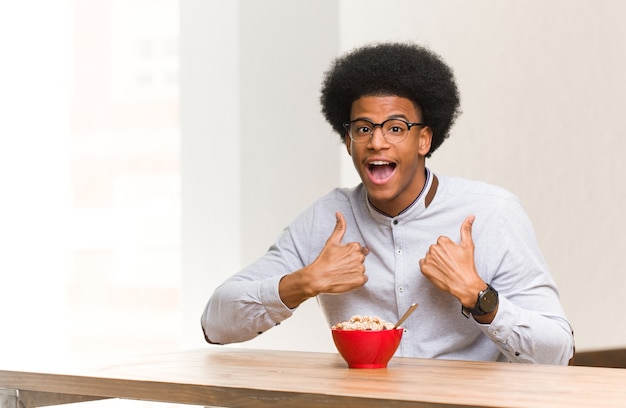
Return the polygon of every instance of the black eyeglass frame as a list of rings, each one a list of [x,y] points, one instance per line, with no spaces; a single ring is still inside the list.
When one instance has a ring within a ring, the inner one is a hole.
[[[371,139],[375,128],[379,127],[383,130],[383,125],[390,121],[399,121],[405,123],[407,126],[407,133],[402,140],[394,142],[391,141],[386,138],[386,133],[383,131],[383,137],[390,143],[400,143],[404,141],[408,135],[412,127],[417,126],[426,127],[426,124],[422,123],[409,122],[403,119],[399,118],[390,118],[378,124],[366,119],[357,119],[346,122],[342,124],[349,136],[351,140],[357,143],[365,143]],[[351,124],[360,121],[367,122],[372,125],[372,133],[370,134],[368,139],[358,141],[353,138],[350,129]]]

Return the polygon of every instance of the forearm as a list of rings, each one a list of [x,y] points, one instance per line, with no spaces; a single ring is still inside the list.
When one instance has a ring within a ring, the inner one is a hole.
[[[490,337],[509,361],[523,363],[567,365],[573,354],[574,340],[569,324],[563,319],[558,317],[550,318],[535,312],[522,309],[513,305],[505,298],[501,298],[498,313],[490,325],[480,325],[486,335]]]
[[[231,280],[226,282],[216,290],[204,309],[201,319],[202,327],[206,341],[217,344],[226,344],[247,341],[270,329],[292,315],[292,311],[280,301],[277,288],[279,277],[258,282],[250,281],[237,281]]]
[[[295,308],[308,299],[316,296],[316,294],[306,280],[306,276],[302,270],[283,276],[279,283],[279,295],[283,303],[290,308]]]

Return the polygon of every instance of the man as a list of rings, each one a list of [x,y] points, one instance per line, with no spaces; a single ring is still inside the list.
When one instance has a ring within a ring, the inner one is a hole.
[[[359,48],[337,59],[326,74],[321,96],[322,110],[328,122],[341,137],[363,183],[353,188],[335,189],[308,208],[287,227],[265,255],[218,287],[207,305],[201,320],[207,342],[222,344],[249,340],[288,318],[303,301],[316,296],[330,326],[356,315],[378,316],[387,321],[395,322],[411,303],[419,302],[419,309],[403,324],[404,336],[396,356],[564,364],[573,356],[573,333],[560,304],[557,289],[536,242],[532,226],[516,197],[503,189],[479,182],[433,174],[424,162],[444,142],[459,112],[459,95],[452,71],[434,52],[414,44],[388,43]]]

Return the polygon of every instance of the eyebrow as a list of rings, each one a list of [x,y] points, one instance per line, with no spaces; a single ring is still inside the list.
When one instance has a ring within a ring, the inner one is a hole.
[[[396,115],[391,115],[384,119],[383,122],[387,120],[394,119],[402,119],[408,122],[413,122],[407,118],[404,114],[394,114]],[[366,120],[372,123],[374,123],[375,122],[371,119],[367,117],[356,117],[358,118],[351,119],[351,121],[356,120]]]

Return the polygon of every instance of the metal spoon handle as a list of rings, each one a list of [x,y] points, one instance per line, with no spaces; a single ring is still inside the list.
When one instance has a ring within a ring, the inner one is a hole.
[[[413,303],[400,319],[398,321],[394,326],[394,329],[399,327],[414,311],[418,306],[418,304],[417,303]]]

